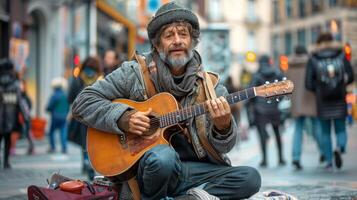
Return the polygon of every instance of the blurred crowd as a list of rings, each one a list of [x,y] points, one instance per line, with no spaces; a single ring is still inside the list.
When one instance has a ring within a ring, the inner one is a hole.
[[[48,126],[46,129],[46,120],[31,116],[31,101],[27,93],[26,86],[26,80],[21,78],[15,69],[12,61],[6,58],[0,60],[0,126],[0,145],[4,139],[4,147],[0,149],[4,149],[2,164],[4,169],[9,169],[11,166],[9,157],[15,154],[16,142],[19,138],[23,137],[28,140],[28,149],[27,154],[32,156],[36,151],[33,140],[44,135],[48,136],[48,140],[49,146],[48,153],[54,153],[59,150],[56,146],[56,134],[58,131],[61,147],[60,151],[64,154],[68,153],[67,142],[71,141],[79,145],[82,149],[82,172],[88,175],[89,180],[94,177],[94,170],[91,168],[86,149],[86,134],[87,130],[86,126],[80,123],[71,117],[70,110],[71,104],[82,89],[115,70],[120,65],[119,56],[115,51],[110,49],[106,51],[102,59],[98,56],[88,56],[77,68],[79,69],[77,74],[74,73],[68,80],[63,77],[57,77],[53,79],[51,83],[52,93],[48,100],[46,110],[49,115]]]
[[[282,166],[286,165],[283,150],[284,145],[281,138],[281,135],[286,119],[289,118],[294,122],[293,128],[294,130],[292,152],[291,158],[293,167],[297,170],[302,170],[301,156],[303,143],[303,133],[305,132],[309,135],[308,139],[312,138],[315,142],[320,155],[318,159],[327,171],[331,171],[335,168],[340,169],[343,165],[342,155],[347,152],[347,133],[346,124],[350,125],[357,119],[356,112],[357,103],[353,91],[348,90],[348,85],[353,82],[353,71],[350,62],[344,53],[342,44],[334,40],[332,34],[327,32],[319,34],[317,42],[310,52],[303,46],[296,46],[294,54],[289,57],[289,67],[287,71],[282,71],[274,65],[271,59],[268,55],[262,55],[259,59],[259,68],[256,73],[250,74],[245,69],[241,76],[242,87],[228,90],[237,90],[260,85],[271,83],[282,80],[282,76],[294,82],[294,88],[289,105],[289,109],[285,109],[287,101],[279,99],[270,100],[260,97],[255,98],[243,104],[235,113],[239,116],[242,112],[246,112],[249,124],[249,128],[255,127],[257,131],[260,143],[261,155],[260,167],[268,167],[267,143],[270,133],[266,130],[272,130],[276,142],[278,157],[278,165]],[[241,125],[241,135],[243,139],[247,139],[247,132],[245,127]],[[233,86],[230,78],[227,82],[227,88],[233,88]],[[273,129],[266,129],[270,125]],[[336,139],[332,140],[334,134]],[[335,144],[331,143],[336,140]]]
[[[289,67],[287,71],[282,71],[274,65],[271,58],[267,55],[260,56],[258,63],[260,68],[254,73],[243,68],[240,78],[240,87],[235,87],[232,80],[238,77],[233,76],[227,79],[226,86],[230,93],[247,88],[272,83],[285,77],[293,81],[295,88],[292,94],[289,109],[284,105],[288,102],[280,99],[269,100],[260,97],[232,106],[232,112],[236,121],[241,122],[241,115],[247,115],[248,121],[247,127],[240,122],[240,139],[244,140],[248,139],[248,131],[256,127],[261,151],[260,167],[268,167],[270,158],[267,154],[268,142],[270,135],[269,130],[273,132],[278,152],[278,165],[283,166],[287,164],[284,155],[284,145],[281,136],[287,118],[291,118],[294,122],[294,130],[291,163],[296,170],[302,170],[301,156],[304,131],[315,140],[320,156],[319,161],[325,165],[326,170],[330,170],[334,167],[341,168],[343,164],[342,155],[347,152],[347,133],[346,124],[354,123],[351,111],[356,104],[355,97],[347,102],[346,99],[350,94],[346,86],[353,82],[353,72],[350,63],[344,54],[342,45],[334,41],[331,33],[322,33],[319,37],[315,48],[308,52],[304,46],[296,46],[294,55],[289,58]],[[67,142],[69,140],[79,145],[82,149],[82,172],[87,174],[89,179],[93,179],[94,171],[90,165],[86,148],[86,126],[72,118],[70,112],[71,104],[82,89],[107,75],[120,66],[119,55],[113,50],[107,50],[102,58],[94,56],[87,57],[78,67],[80,71],[68,80],[63,77],[54,78],[51,85],[53,90],[47,104],[47,110],[50,116],[47,130],[44,134],[48,136],[49,146],[48,153],[53,153],[57,151],[56,132],[60,135],[61,152],[65,155],[68,151]],[[26,87],[26,80],[21,79],[16,73],[11,60],[3,58],[0,62],[0,145],[4,139],[4,153],[2,164],[4,168],[11,168],[9,158],[16,146],[16,137],[24,137],[28,142],[28,156],[37,152],[33,141],[33,133],[36,125],[31,115],[31,101],[27,94]],[[332,144],[332,132],[336,138],[336,145]],[[273,129],[266,129],[269,125]]]

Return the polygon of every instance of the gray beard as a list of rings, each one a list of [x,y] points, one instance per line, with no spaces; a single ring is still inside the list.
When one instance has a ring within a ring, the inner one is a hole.
[[[192,49],[188,49],[188,55],[186,54],[185,56],[175,59],[171,57],[166,55],[163,51],[158,51],[160,57],[164,62],[168,64],[170,68],[177,69],[184,67],[193,57],[193,53]]]

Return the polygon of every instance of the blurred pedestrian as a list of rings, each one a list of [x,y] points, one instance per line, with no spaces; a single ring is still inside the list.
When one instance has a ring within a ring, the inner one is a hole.
[[[304,82],[306,70],[306,66],[308,59],[308,54],[306,48],[303,46],[296,46],[295,50],[295,54],[289,57],[289,68],[286,74],[288,79],[294,82],[294,91],[291,96],[292,105],[291,110],[291,114],[295,121],[295,126],[293,139],[292,158],[293,156],[292,163],[297,171],[303,169],[300,162],[303,134],[303,130],[307,120],[312,119],[312,133],[314,137],[321,155],[323,155],[321,147],[321,131],[316,117],[316,113],[315,94],[305,88],[305,82]]]
[[[25,108],[26,116],[28,117],[25,117],[21,115],[23,120],[22,133],[23,136],[25,136],[29,144],[28,151],[27,149],[27,154],[30,155],[34,153],[34,146],[32,134],[30,130],[31,130],[31,113],[32,103],[30,98],[27,93],[27,88],[26,81],[24,80],[20,80],[20,84],[22,100],[21,103],[22,103],[24,108]]]
[[[273,128],[275,136],[278,151],[279,165],[285,165],[285,161],[283,157],[283,145],[281,140],[281,136],[280,132],[279,127],[281,123],[281,114],[278,108],[278,104],[276,101],[268,102],[266,98],[258,97],[253,99],[253,105],[255,124],[257,128],[259,136],[262,154],[262,160],[260,164],[261,167],[267,167],[267,142],[269,138],[268,133],[266,129],[266,125],[271,124]],[[259,59],[259,68],[257,72],[253,76],[251,84],[251,87],[260,85],[264,84],[268,81],[273,82],[276,80],[282,80],[283,76],[282,72],[277,68],[274,67],[271,63],[270,57],[266,55],[262,55]]]
[[[67,80],[62,77],[58,77],[53,79],[51,85],[53,89],[53,93],[50,98],[47,108],[47,110],[51,115],[51,123],[49,132],[49,136],[50,148],[48,151],[50,153],[54,153],[56,149],[55,135],[55,131],[59,129],[62,149],[62,153],[67,154],[67,121],[66,121],[69,110],[69,106],[67,94],[65,92]]]
[[[114,50],[110,49],[106,51],[105,50],[104,59],[103,57],[104,65],[104,75],[107,75],[113,71],[119,66],[119,61],[118,63],[119,56],[117,52]]]
[[[346,85],[353,82],[353,71],[350,63],[345,57],[343,49],[343,45],[338,42],[334,41],[331,33],[321,33],[318,38],[317,43],[308,62],[307,67],[305,83],[306,83],[306,88],[312,91],[316,94],[317,113],[320,122],[322,133],[322,141],[325,157],[327,162],[326,169],[332,170],[333,153],[336,166],[338,168],[342,168],[342,162],[341,153],[346,153],[347,137],[345,120],[347,115],[347,107],[345,99],[346,93]],[[333,124],[336,136],[336,148],[334,153],[331,140],[331,128]]]
[[[6,169],[11,167],[9,160],[11,140],[11,134],[15,129],[18,122],[18,118],[19,114],[25,115],[24,109],[20,103],[21,93],[20,86],[15,74],[14,67],[13,63],[8,58],[4,58],[0,60],[0,121],[0,149],[2,149],[1,146],[2,139],[4,138],[5,148],[4,146],[3,167]]]
[[[102,72],[100,64],[100,60],[96,57],[89,57],[84,60],[81,66],[79,76],[73,78],[70,85],[68,99],[70,104],[72,104],[74,100],[81,91],[86,87],[93,84],[96,80],[101,78]],[[75,119],[71,117],[69,127],[69,139],[82,147],[82,173],[86,173],[89,179],[94,179],[94,171],[90,165],[86,145],[87,126],[81,123]]]

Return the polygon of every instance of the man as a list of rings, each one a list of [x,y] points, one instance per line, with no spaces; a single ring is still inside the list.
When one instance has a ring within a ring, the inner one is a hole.
[[[227,158],[225,164],[220,164],[210,155],[197,138],[198,129],[195,122],[197,119],[187,120],[189,137],[184,134],[176,134],[172,136],[170,145],[159,145],[146,152],[139,162],[137,177],[142,199],[187,199],[235,199],[248,198],[259,190],[261,183],[260,175],[256,170],[250,167],[231,167]],[[194,49],[198,43],[199,31],[199,24],[196,15],[189,11],[172,2],[162,6],[149,23],[147,28],[150,41],[152,45],[152,51],[145,57],[145,61],[148,66],[156,66],[151,72],[150,77],[157,92],[170,92],[184,108],[196,102],[198,90],[198,82],[202,80],[201,56]],[[135,61],[123,63],[121,67],[116,70],[105,78],[84,89],[73,104],[73,115],[87,125],[103,130],[124,136],[134,134],[144,137],[154,138],[158,135],[144,136],[143,132],[149,129],[149,120],[150,109],[145,112],[136,111],[124,104],[112,103],[112,100],[119,98],[127,98],[137,101],[144,100],[145,87],[140,78],[140,65]],[[209,111],[205,116],[206,125],[202,127],[210,143],[221,155],[230,151],[235,143],[237,135],[237,128],[234,122],[229,105],[224,97],[204,102]],[[227,95],[227,90],[220,84],[215,87],[217,97]]]
[[[259,97],[252,99],[253,104],[254,121],[257,128],[260,141],[261,150],[262,154],[262,160],[259,166],[264,168],[268,166],[267,149],[267,144],[269,137],[266,127],[267,125],[271,124],[275,135],[276,145],[278,152],[278,163],[281,167],[286,164],[283,154],[283,144],[281,138],[280,128],[281,122],[281,112],[278,108],[278,103],[274,102],[268,103],[266,99],[261,97]],[[259,59],[259,68],[257,72],[253,75],[250,85],[252,87],[261,85],[267,82],[273,82],[276,80],[280,80],[284,77],[281,71],[273,66],[270,61],[270,57],[267,55],[262,55]]]
[[[303,170],[300,162],[302,143],[304,125],[309,119],[312,123],[312,134],[317,144],[318,148],[321,152],[320,161],[323,161],[323,156],[320,139],[320,135],[321,133],[316,116],[315,94],[305,88],[305,84],[304,80],[305,78],[306,66],[308,59],[308,54],[306,48],[299,45],[295,47],[295,53],[289,57],[289,68],[286,74],[288,79],[294,82],[294,91],[291,98],[292,102],[291,113],[295,120],[295,127],[293,140],[292,157],[292,163],[296,171],[297,170]]]
[[[342,162],[341,153],[346,153],[347,137],[345,121],[347,114],[347,107],[345,99],[346,93],[346,88],[348,84],[353,82],[353,71],[350,63],[345,57],[342,44],[333,41],[333,37],[331,33],[321,33],[318,38],[316,46],[308,62],[305,80],[305,84],[306,88],[314,92],[316,95],[317,115],[319,119],[322,133],[321,140],[325,158],[327,163],[326,168],[328,170],[332,170],[333,151],[331,139],[331,126],[333,125],[335,130],[337,147],[334,152],[336,168],[342,168]]]
[[[2,139],[4,138],[4,144],[3,165],[4,169],[12,168],[9,161],[11,140],[11,133],[19,127],[16,126],[20,126],[18,119],[19,113],[23,116],[25,120],[29,118],[29,113],[26,109],[24,105],[24,99],[22,99],[20,85],[18,80],[17,80],[13,62],[7,58],[2,58],[0,61],[0,150],[1,148]]]
[[[118,61],[119,57],[117,53],[113,50],[109,49],[110,50],[106,50],[104,56],[104,75],[108,75],[110,73],[115,70],[118,64]]]

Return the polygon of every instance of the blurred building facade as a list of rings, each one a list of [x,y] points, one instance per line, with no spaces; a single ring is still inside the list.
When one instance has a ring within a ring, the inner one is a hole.
[[[0,57],[9,57],[13,59],[17,67],[18,74],[27,82],[28,92],[30,97],[34,104],[33,115],[42,116],[45,114],[45,108],[51,91],[50,82],[54,77],[63,76],[69,79],[73,76],[73,72],[76,67],[80,67],[80,63],[89,55],[102,56],[106,49],[113,49],[121,55],[121,59],[125,59],[135,50],[135,40],[136,30],[134,24],[122,14],[126,9],[126,5],[127,1],[104,0],[0,0],[0,19],[1,37]]]
[[[271,50],[276,61],[279,61],[279,56],[284,55],[288,56],[293,53],[293,48],[298,44],[306,46],[310,49],[316,42],[316,40],[320,32],[326,31],[330,31],[333,35],[335,39],[340,41],[345,44],[349,44],[352,49],[352,51],[357,49],[357,0],[313,0],[309,1],[301,0],[273,0],[271,10],[272,15],[271,42]],[[355,67],[357,64],[357,56],[352,56],[352,63]]]

